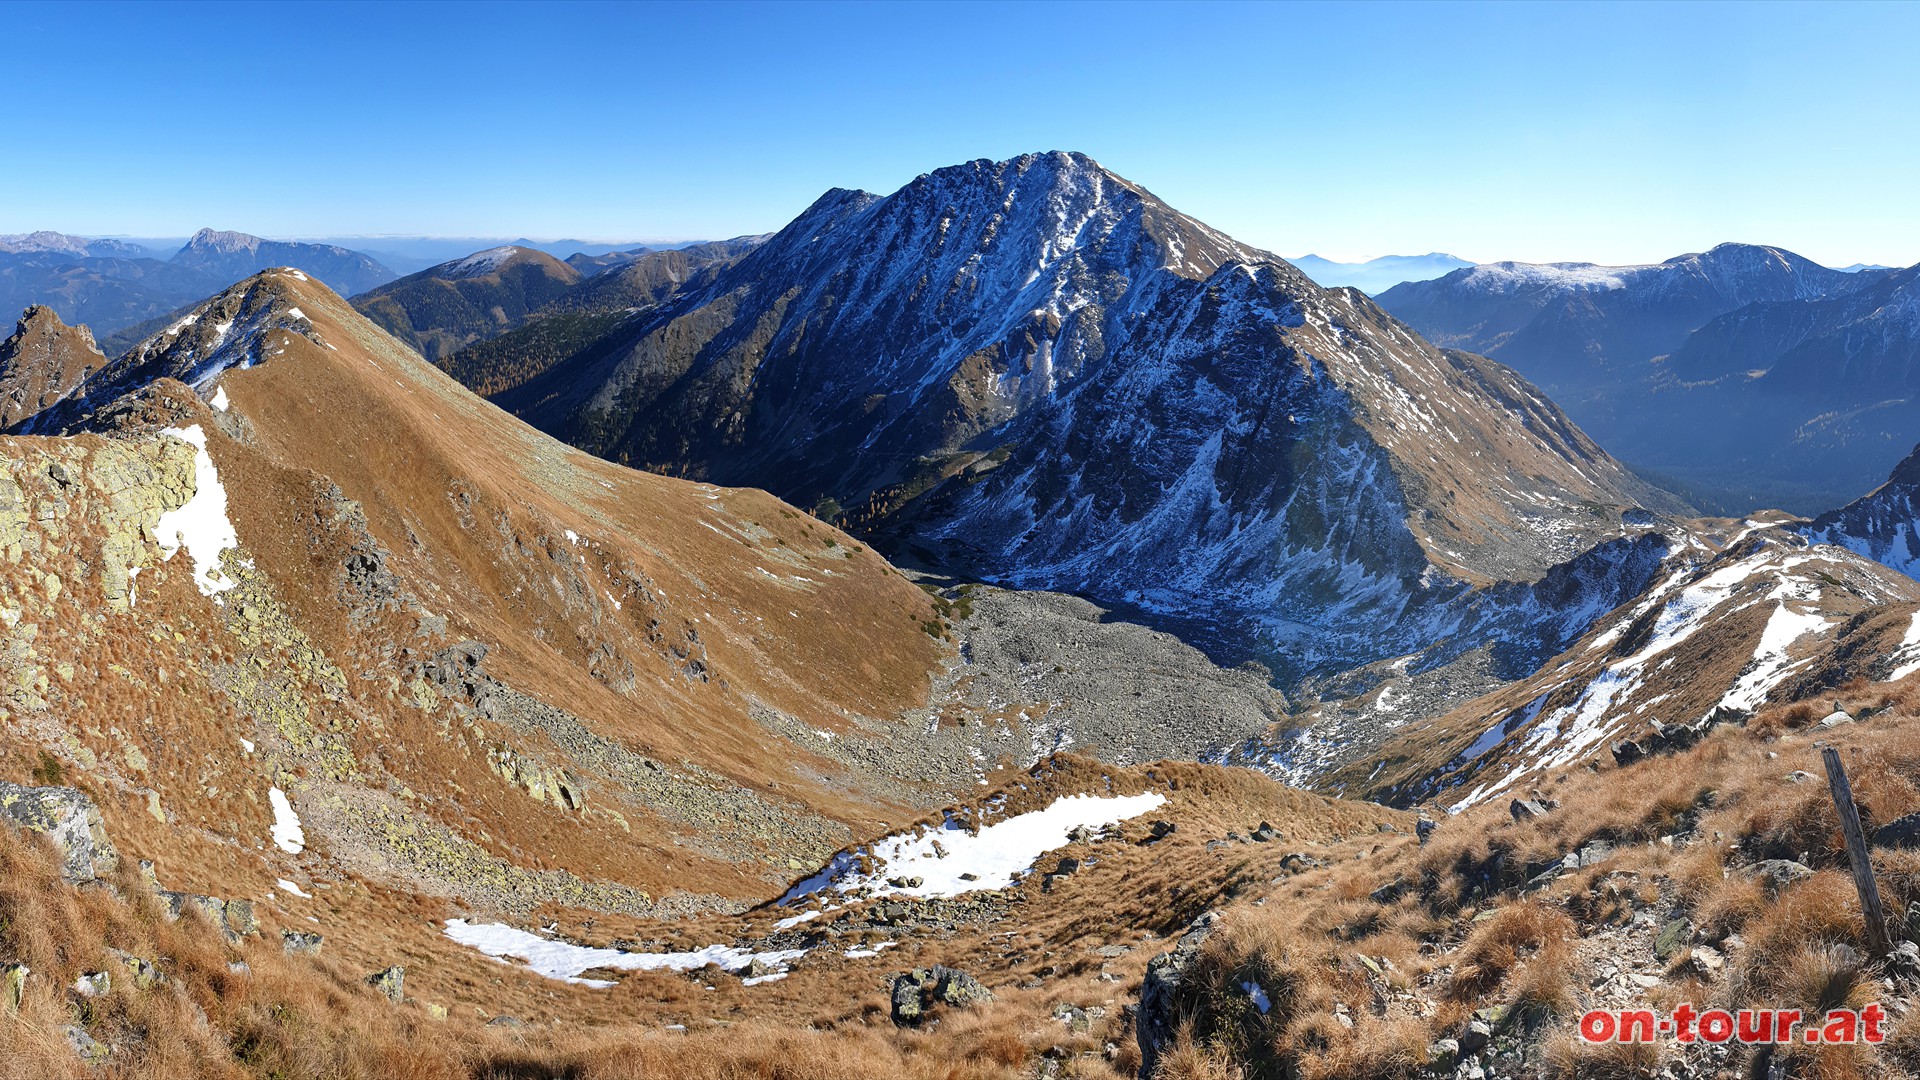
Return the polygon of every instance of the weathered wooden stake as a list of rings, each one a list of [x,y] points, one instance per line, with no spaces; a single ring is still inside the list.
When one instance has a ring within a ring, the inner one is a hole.
[[[1825,768],[1847,846],[1850,864],[1865,918],[1867,942],[1874,957],[1885,957],[1892,946],[1885,914],[1872,869],[1866,840],[1839,753],[1835,748],[1827,747],[1822,752]]]

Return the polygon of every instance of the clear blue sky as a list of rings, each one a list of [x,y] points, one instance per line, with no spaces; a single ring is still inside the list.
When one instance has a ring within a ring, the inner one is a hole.
[[[11,42],[0,102],[12,150],[0,177],[0,233],[47,227],[81,234],[182,235],[205,224],[279,237],[372,234],[660,239],[714,237],[776,229],[829,186],[891,191],[921,172],[960,161],[1052,148],[1083,150],[1202,220],[1277,252],[1349,258],[1443,250],[1474,259],[1646,261],[1728,240],[1779,243],[1826,262],[1920,263],[1920,5],[1192,4],[368,5],[0,5]]]

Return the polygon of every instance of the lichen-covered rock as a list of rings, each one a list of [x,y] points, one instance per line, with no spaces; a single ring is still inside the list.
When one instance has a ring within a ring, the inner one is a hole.
[[[108,838],[98,809],[87,795],[73,788],[55,787],[31,788],[0,781],[0,816],[20,828],[46,835],[63,853],[63,874],[68,881],[78,884],[94,881],[111,872],[119,858]]]
[[[109,1047],[95,1039],[81,1027],[77,1025],[69,1025],[62,1030],[75,1054],[84,1062],[91,1064],[98,1064],[105,1061],[109,1056]]]
[[[250,936],[260,932],[252,901],[242,899],[230,899],[225,902],[223,913],[224,926],[230,933],[240,936]]]
[[[1136,1036],[1141,1052],[1140,1076],[1153,1076],[1162,1052],[1174,1042],[1182,1016],[1189,1012],[1183,999],[1191,995],[1186,985],[1186,976],[1205,941],[1213,932],[1220,920],[1219,912],[1209,911],[1194,920],[1172,949],[1149,962],[1141,988],[1139,1008],[1136,1017]]]
[[[302,931],[282,930],[283,951],[290,955],[315,955],[320,952],[324,939],[319,933]]]
[[[896,976],[892,989],[892,1020],[898,1026],[915,1026],[924,1020],[936,1004],[957,1008],[993,1001],[993,993],[970,974],[940,965],[928,969],[918,969]]]
[[[396,965],[382,970],[369,976],[367,982],[390,1001],[398,1003],[404,999],[404,989],[405,967]]]
[[[0,968],[0,1006],[11,1012],[18,1012],[23,1005],[26,985],[30,970],[25,964],[10,964]]]
[[[126,970],[134,987],[139,990],[147,990],[164,982],[165,978],[151,962],[125,951],[115,949],[109,951]]]

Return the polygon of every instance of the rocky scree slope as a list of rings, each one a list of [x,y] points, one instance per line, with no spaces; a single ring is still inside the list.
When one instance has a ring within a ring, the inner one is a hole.
[[[1645,507],[1680,509],[1609,459],[1520,377],[1483,359],[1436,350],[1355,292],[1321,289],[1280,259],[1233,242],[1082,156],[1055,152],[928,173],[890,197],[836,190],[737,262],[496,400],[542,428],[606,458],[723,482],[763,485],[799,503],[837,511],[905,557],[1022,588],[1056,589],[1218,629],[1216,639],[1258,637],[1262,658],[1299,672],[1423,648],[1461,629],[1463,597],[1500,580],[1531,581],[1603,541],[1642,529]],[[1638,591],[1641,581],[1619,581],[1615,603]]]

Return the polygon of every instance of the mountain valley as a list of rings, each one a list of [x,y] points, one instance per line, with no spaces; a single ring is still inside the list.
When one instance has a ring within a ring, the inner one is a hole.
[[[1210,228],[1084,155],[1058,152],[938,168],[888,195],[834,188],[777,232],[678,248],[556,256],[523,243],[486,249],[399,278],[365,255],[205,231],[172,260],[50,233],[6,238],[0,254],[89,279],[68,304],[29,304],[0,352],[0,821],[0,1054],[20,1076],[1247,1078],[1901,1076],[1920,1066],[1920,946],[1874,951],[1819,762],[1841,748],[1900,937],[1920,940],[1920,781],[1920,449],[1895,444],[1917,338],[1907,334],[1912,271],[1832,271],[1777,249],[1729,245],[1652,267],[1469,265],[1368,298]],[[1585,1008],[1760,1001],[1886,1003],[1896,1031],[1884,1047],[1593,1046],[1573,1036]],[[1818,517],[1771,507],[1715,517],[1647,478],[1729,472],[1838,485],[1840,457],[1877,470]],[[1766,393],[1830,416],[1804,477],[1724,439]],[[1587,434],[1584,407],[1625,444],[1659,426],[1704,464],[1683,475]],[[178,302],[127,298],[135,272],[203,284]]]

